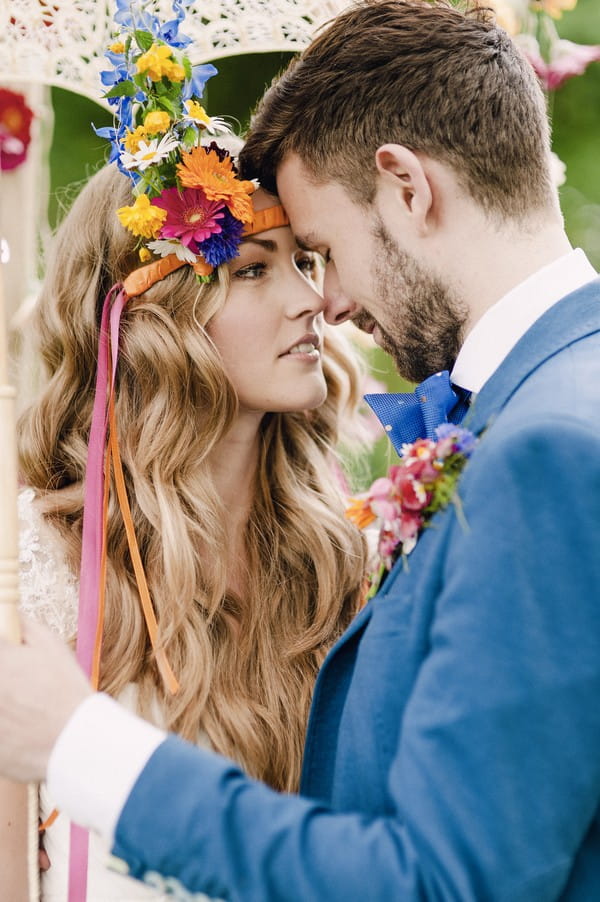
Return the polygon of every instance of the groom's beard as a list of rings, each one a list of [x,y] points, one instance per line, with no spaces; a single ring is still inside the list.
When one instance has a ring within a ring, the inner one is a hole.
[[[385,324],[361,312],[352,320],[360,328],[361,323],[377,324],[381,333],[380,344],[392,357],[400,374],[412,382],[418,382],[439,371],[452,369],[463,341],[468,312],[466,305],[449,290],[438,278],[424,270],[415,258],[400,249],[380,220],[374,231],[374,246],[379,249],[372,268],[374,290],[379,309],[386,311]]]

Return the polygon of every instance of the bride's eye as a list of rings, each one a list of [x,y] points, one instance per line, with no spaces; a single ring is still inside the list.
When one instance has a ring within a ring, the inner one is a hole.
[[[238,269],[232,275],[233,278],[252,280],[260,278],[266,271],[267,267],[265,263],[255,262]]]

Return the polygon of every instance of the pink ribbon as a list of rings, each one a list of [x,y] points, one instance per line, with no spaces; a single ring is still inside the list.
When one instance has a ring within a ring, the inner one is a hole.
[[[118,357],[120,317],[128,298],[121,285],[114,285],[108,293],[103,304],[100,328],[95,393],[86,464],[79,599],[76,657],[87,676],[91,678],[99,614],[99,594],[103,541],[103,500],[106,475],[104,468],[108,418],[109,384],[114,386]],[[86,902],[87,889],[89,831],[71,823],[70,840],[68,902]],[[112,355],[112,380],[108,380],[109,357],[108,352],[109,323]]]

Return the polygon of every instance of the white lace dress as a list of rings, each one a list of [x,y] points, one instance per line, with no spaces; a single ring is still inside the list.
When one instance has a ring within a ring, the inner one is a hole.
[[[65,640],[72,639],[76,635],[78,596],[78,581],[65,562],[52,527],[44,521],[36,507],[34,490],[26,489],[19,494],[20,547],[20,602],[23,613],[45,624]],[[167,900],[173,897],[110,869],[119,866],[100,839],[92,833],[90,837],[89,852],[87,902],[137,902],[141,900]],[[70,821],[60,813],[55,822],[46,832],[44,842],[51,864],[50,869],[41,877],[41,899],[45,902],[67,902],[69,833]],[[55,807],[42,783],[40,790],[40,804],[41,816],[44,821]],[[131,709],[135,709],[135,687],[131,684],[118,700]],[[197,895],[194,899],[208,898]]]

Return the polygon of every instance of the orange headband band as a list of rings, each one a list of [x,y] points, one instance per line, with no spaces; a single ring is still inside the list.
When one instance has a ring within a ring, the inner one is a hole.
[[[122,283],[128,298],[137,297],[171,273],[185,265],[190,265],[198,276],[206,276],[211,274],[214,268],[200,257],[192,264],[179,259],[174,253],[134,270]],[[252,221],[245,226],[242,236],[248,236],[272,229],[289,225],[289,220],[285,211],[281,205],[271,207],[255,212]]]

